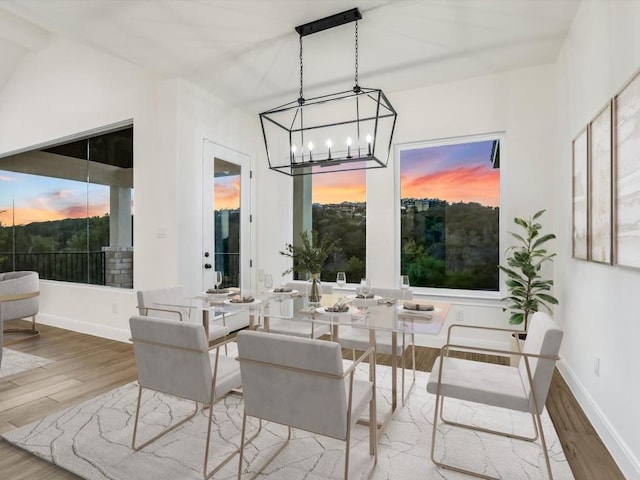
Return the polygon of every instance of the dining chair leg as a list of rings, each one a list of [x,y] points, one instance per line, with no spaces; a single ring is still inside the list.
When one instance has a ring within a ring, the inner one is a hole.
[[[198,403],[195,401],[195,409],[191,414],[174,424],[166,428],[156,435],[142,444],[138,446],[135,445],[137,434],[137,429],[138,425],[142,391],[143,387],[139,385],[139,389],[134,424],[134,428],[132,442],[132,448],[134,451],[138,451],[161,437],[192,419],[198,413]]]
[[[238,471],[237,480],[241,480],[242,470],[242,465],[244,449],[245,441],[244,443],[246,428],[246,423],[247,417],[246,412],[243,416],[242,427],[241,431],[240,446],[239,456]]]

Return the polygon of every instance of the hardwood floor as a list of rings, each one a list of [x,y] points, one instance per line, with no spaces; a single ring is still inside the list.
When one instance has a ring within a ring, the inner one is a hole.
[[[41,335],[37,338],[10,345],[11,349],[40,356],[52,360],[52,364],[8,377],[0,378],[0,432],[6,432],[137,379],[132,345],[47,326],[40,325]],[[546,404],[576,480],[620,480],[624,478],[577,403],[561,376],[556,372]],[[0,478],[10,480],[75,479],[79,478],[0,439]],[[429,371],[438,353],[437,349],[418,347],[416,352],[418,369]],[[488,357],[475,354],[471,357],[500,364],[505,360],[501,357]],[[380,354],[378,361],[389,364],[389,357]],[[5,346],[17,337],[5,335]],[[351,352],[345,352],[346,359],[351,357]],[[15,326],[19,322],[9,322]]]

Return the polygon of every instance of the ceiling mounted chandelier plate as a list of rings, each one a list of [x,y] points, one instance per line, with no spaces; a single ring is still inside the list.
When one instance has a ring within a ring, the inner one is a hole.
[[[259,114],[270,169],[292,176],[386,167],[390,156],[397,113],[381,89],[360,87],[358,83],[357,62],[358,35],[357,20],[362,17],[357,8],[297,27],[300,38],[300,97],[296,100]],[[302,77],[303,68],[302,57],[302,36],[310,34],[356,20],[355,86],[350,90],[304,99]]]

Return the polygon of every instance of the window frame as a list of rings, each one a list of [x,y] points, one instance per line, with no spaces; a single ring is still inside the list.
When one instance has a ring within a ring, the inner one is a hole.
[[[500,144],[500,154],[501,158],[499,187],[500,191],[499,218],[499,261],[502,265],[504,258],[504,247],[507,243],[507,223],[505,219],[505,209],[503,205],[505,187],[506,171],[506,136],[505,132],[493,132],[482,134],[465,135],[427,140],[398,143],[394,145],[394,229],[395,236],[394,267],[395,278],[400,278],[401,272],[401,217],[400,213],[401,201],[401,186],[400,181],[401,173],[400,156],[402,151],[420,148],[428,148],[456,144],[469,143],[492,140],[498,140]],[[499,272],[498,280],[499,286],[497,291],[455,289],[411,286],[414,295],[423,295],[433,297],[479,300],[500,300],[506,293],[503,273]]]
[[[103,135],[134,127],[134,122],[133,118],[123,120],[54,139],[34,144],[29,146],[6,152],[0,154],[0,159],[2,159],[26,153],[39,151],[71,143],[89,138]],[[107,288],[111,290],[117,289],[121,289],[125,291],[131,291],[134,287],[132,278],[131,286],[125,286],[105,285],[87,282],[80,282],[53,280],[49,280],[41,278],[41,282],[61,282],[69,285],[86,286],[101,288]],[[89,180],[88,175],[90,164],[87,164],[87,179],[81,182],[86,185],[87,195],[87,202],[89,202],[89,191],[92,184]],[[133,251],[134,237],[133,228],[132,226],[131,237],[132,246],[128,247]],[[132,184],[131,191],[133,192],[136,186]],[[113,214],[110,208],[109,215]],[[86,218],[88,223],[91,217]],[[131,214],[134,211],[132,206]]]

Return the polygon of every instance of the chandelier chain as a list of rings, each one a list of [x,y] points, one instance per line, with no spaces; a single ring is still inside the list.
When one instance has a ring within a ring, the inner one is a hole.
[[[355,24],[355,87],[358,87],[358,22],[356,19]]]
[[[301,34],[299,37],[299,49],[300,71],[300,84],[299,101],[303,101],[303,38]]]

